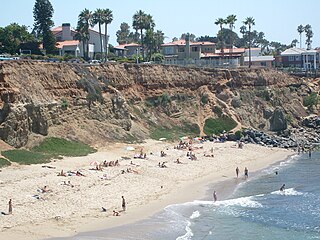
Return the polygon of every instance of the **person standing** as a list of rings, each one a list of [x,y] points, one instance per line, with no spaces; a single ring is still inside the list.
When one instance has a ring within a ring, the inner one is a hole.
[[[285,184],[283,184],[280,189],[280,191],[284,191],[285,189]]]
[[[248,178],[248,171],[247,167],[245,167],[244,172],[245,178]]]
[[[126,202],[124,196],[122,196],[122,207],[123,211],[126,211]]]
[[[240,168],[236,167],[236,173],[237,179],[239,174],[239,169]]]
[[[8,210],[9,214],[12,214],[12,199],[10,199],[8,204],[9,206],[9,212]]]
[[[215,192],[214,190],[213,195],[213,199],[215,203],[217,200],[216,190]]]

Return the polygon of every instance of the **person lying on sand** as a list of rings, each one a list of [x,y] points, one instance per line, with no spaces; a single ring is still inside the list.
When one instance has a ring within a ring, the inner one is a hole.
[[[161,168],[166,168],[168,167],[164,164],[167,162],[163,162],[161,165]]]
[[[52,192],[52,189],[51,191],[47,185],[42,188],[38,189],[39,192],[44,193]]]
[[[76,174],[76,176],[86,176],[83,174],[79,171],[77,171]]]
[[[214,157],[214,155],[212,154],[204,154],[205,157]]]
[[[165,151],[161,151],[160,154],[161,157],[165,157],[166,155],[167,154],[163,152]]]

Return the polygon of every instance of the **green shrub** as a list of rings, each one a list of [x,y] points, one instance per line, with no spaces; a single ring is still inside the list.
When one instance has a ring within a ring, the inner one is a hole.
[[[201,100],[202,104],[205,104],[203,105],[207,104],[209,99],[208,98],[208,94],[204,94],[203,96],[202,94]]]
[[[219,116],[220,118],[223,112],[222,109],[218,106],[214,106],[212,110],[213,110],[213,112]]]
[[[225,131],[227,132],[231,130],[237,126],[237,124],[231,117],[225,116],[221,116],[223,117],[215,118],[217,119],[210,118],[205,121],[204,132],[206,135],[219,134]]]
[[[10,163],[7,159],[3,158],[0,158],[0,168],[4,167],[9,166],[11,165],[11,161]]]
[[[53,156],[85,156],[96,151],[95,149],[85,144],[79,142],[66,140],[66,139],[57,138],[51,137],[53,138],[48,138],[44,140],[41,144],[33,148],[32,147],[32,151],[46,154]]]
[[[318,94],[316,92],[312,92],[309,96],[304,97],[303,101],[303,105],[306,107],[311,108],[314,106],[317,106],[319,99]]]
[[[172,128],[166,127],[156,126],[151,128],[150,137],[153,139],[158,140],[161,138],[165,138],[168,140],[176,140],[183,136],[198,136],[200,133],[200,129],[198,125],[197,124],[183,123],[183,125],[181,126],[176,126],[170,127]]]
[[[46,155],[42,153],[33,152],[25,150],[19,150],[15,149],[17,150],[10,150],[1,152],[3,153],[1,154],[12,162],[17,162],[15,163],[23,164],[27,165],[34,164],[46,163],[50,161],[51,156]]]
[[[236,135],[237,139],[241,139],[243,136],[243,132],[240,130],[239,130],[235,132],[235,137]]]
[[[68,100],[64,98],[65,99],[62,99],[61,107],[64,109],[67,109],[69,105],[69,104]]]

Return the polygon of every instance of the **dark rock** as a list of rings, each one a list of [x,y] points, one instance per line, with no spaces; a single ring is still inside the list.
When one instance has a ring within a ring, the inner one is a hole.
[[[284,112],[280,108],[276,108],[270,120],[270,130],[273,131],[281,131],[287,129],[287,121]]]

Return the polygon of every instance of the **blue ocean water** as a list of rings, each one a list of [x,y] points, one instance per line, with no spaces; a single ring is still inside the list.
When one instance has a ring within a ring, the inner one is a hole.
[[[97,232],[81,234],[71,239],[152,239],[157,240],[166,239],[187,240],[191,239],[200,240],[204,239],[225,240],[255,240],[259,239],[268,240],[279,239],[283,240],[320,239],[320,152],[315,152],[310,159],[307,154],[293,157],[273,166],[240,183],[228,199],[214,202],[210,200],[199,200],[182,204],[171,205],[165,208],[162,212],[151,218],[137,223]],[[285,191],[279,190],[283,183],[287,185]]]

